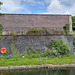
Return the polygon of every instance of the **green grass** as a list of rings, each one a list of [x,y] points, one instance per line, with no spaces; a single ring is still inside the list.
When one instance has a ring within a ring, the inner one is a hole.
[[[46,57],[41,57],[41,61],[40,62],[40,58],[25,58],[19,57],[21,58],[8,58],[10,59],[4,58],[0,58],[0,66],[16,66],[29,65],[35,65],[46,64]],[[67,57],[63,57],[57,58],[58,57],[53,58],[47,57],[47,64],[75,64],[74,62],[72,62],[75,58],[75,56],[71,56]]]

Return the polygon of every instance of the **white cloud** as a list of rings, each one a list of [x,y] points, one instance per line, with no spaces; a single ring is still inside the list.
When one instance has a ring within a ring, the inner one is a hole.
[[[74,5],[70,8],[68,8],[68,12],[72,15],[75,16],[75,2]]]
[[[24,8],[20,3],[22,2],[19,0],[16,2],[16,0],[1,0],[3,3],[2,7],[6,9],[8,11],[16,11],[21,9],[25,9]]]
[[[5,13],[16,13],[14,12],[19,13],[23,13],[21,14],[26,13],[33,13],[32,9],[34,9],[31,7],[37,8],[35,7],[41,8],[43,9],[42,11],[44,11],[44,12],[39,12],[42,13],[46,13],[49,14],[47,13],[54,14],[68,14],[75,15],[75,0],[1,0],[3,3],[2,7],[1,5],[2,9],[2,12]],[[48,10],[46,12],[44,10],[45,10],[47,9]],[[41,10],[38,10],[39,11],[34,13],[37,13]],[[44,7],[45,8],[47,8],[45,9],[44,9],[43,8]],[[38,6],[41,5],[40,7]],[[35,9],[34,11],[36,11]]]
[[[75,0],[58,0],[62,3],[73,4],[74,4]]]
[[[63,5],[62,6],[58,0],[53,0],[50,4],[47,9],[48,9],[48,12],[56,12],[54,13],[59,12],[63,12],[63,11],[65,7]]]
[[[45,6],[42,4],[44,4],[43,1],[39,1],[39,0],[38,1],[34,0],[2,0],[0,1],[4,3],[3,4],[2,7],[1,5],[3,14],[5,12],[6,14],[6,12],[10,13],[8,12],[13,13],[14,12],[23,10],[25,14],[26,13],[33,13],[27,8],[31,8],[29,7],[34,6],[38,4],[39,5]]]
[[[49,5],[47,8],[48,13],[61,14],[68,14],[75,15],[75,4],[74,2],[72,6],[67,6],[66,4],[66,6],[60,2],[63,0],[59,1],[61,0],[53,0]],[[70,0],[66,0],[68,1]],[[65,0],[64,1],[65,3]]]
[[[1,0],[2,3],[3,1],[3,5],[0,7],[2,8],[1,11],[3,13],[15,13],[20,14],[29,13],[33,13],[28,9],[26,4],[21,1],[23,0],[17,0],[19,1],[15,0]],[[29,1],[30,1],[31,0],[29,0]]]

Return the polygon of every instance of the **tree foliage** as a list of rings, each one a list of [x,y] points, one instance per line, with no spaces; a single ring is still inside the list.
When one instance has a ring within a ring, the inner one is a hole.
[[[72,27],[74,31],[75,29],[75,16],[72,16]]]
[[[0,11],[1,9],[1,5],[3,4],[0,0]],[[1,16],[1,12],[0,14]]]
[[[0,0],[0,6],[3,4]]]

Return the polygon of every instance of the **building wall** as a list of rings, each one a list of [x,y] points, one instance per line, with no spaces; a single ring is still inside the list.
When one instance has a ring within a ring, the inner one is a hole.
[[[45,51],[45,47],[47,47],[49,42],[51,41],[49,40],[55,40],[60,39],[58,40],[62,39],[69,44],[70,50],[71,50],[71,54],[73,54],[73,39],[72,35],[70,35],[67,37],[63,35],[55,35],[41,36],[26,36],[22,35],[18,36],[15,36],[13,40],[13,37],[9,36],[2,36],[0,40],[0,48],[4,47],[8,49],[6,50],[11,52],[10,45],[12,43],[12,39],[15,44],[15,49],[19,50],[21,54],[22,53],[24,52],[22,51],[28,51],[26,50],[30,47],[33,47],[35,50],[40,49],[41,52],[44,52]]]

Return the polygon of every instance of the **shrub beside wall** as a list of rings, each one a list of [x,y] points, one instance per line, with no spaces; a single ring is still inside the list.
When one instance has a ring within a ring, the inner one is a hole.
[[[30,47],[26,50],[28,51],[23,51],[23,55],[26,57],[33,58],[44,57],[48,56],[49,57],[56,57],[69,56],[70,54],[70,50],[67,43],[66,43],[62,40],[51,40],[49,44],[48,43],[48,47],[45,47],[45,52],[43,53],[39,51],[41,50],[34,50],[34,48],[32,47]],[[15,49],[15,44],[14,43],[10,43],[12,44],[10,45],[12,54],[18,55],[17,54],[19,55],[20,54],[19,50]]]
[[[62,40],[51,40],[49,44],[50,51],[51,49],[52,51],[54,56],[59,56],[70,55],[70,50],[68,44],[66,43]]]

